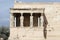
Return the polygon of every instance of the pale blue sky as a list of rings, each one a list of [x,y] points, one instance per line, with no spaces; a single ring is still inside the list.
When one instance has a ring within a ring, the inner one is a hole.
[[[14,1],[15,0],[0,0],[0,26],[5,25],[9,25],[9,8],[13,7]],[[21,0],[19,1],[26,2],[60,2],[60,0]]]

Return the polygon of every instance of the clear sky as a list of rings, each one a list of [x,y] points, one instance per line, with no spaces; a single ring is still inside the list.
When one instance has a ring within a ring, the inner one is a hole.
[[[0,0],[0,26],[5,25],[6,26],[7,25],[8,27],[9,23],[9,15],[10,17],[9,12],[9,8],[13,7],[14,1],[15,0]],[[18,0],[16,1],[28,2],[60,2],[60,0]]]

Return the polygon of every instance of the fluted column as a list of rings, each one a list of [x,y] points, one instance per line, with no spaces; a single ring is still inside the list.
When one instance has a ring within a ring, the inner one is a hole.
[[[24,21],[23,13],[21,13],[20,22],[20,26],[23,27],[23,19]]]
[[[14,17],[12,13],[10,15],[10,27],[14,27]]]
[[[33,27],[33,16],[31,12],[30,21],[30,27]]]

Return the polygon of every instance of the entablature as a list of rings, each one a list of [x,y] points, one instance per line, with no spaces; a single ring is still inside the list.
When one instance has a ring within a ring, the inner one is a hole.
[[[44,13],[45,8],[10,8],[10,12],[13,13],[30,13],[34,12],[39,13]]]

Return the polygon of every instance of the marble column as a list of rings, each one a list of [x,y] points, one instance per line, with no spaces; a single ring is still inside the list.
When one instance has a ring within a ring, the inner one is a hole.
[[[33,16],[31,12],[30,21],[30,27],[33,27]]]
[[[23,13],[21,13],[20,22],[20,26],[23,27],[23,19],[24,21]]]
[[[16,16],[15,18],[15,28],[16,26]]]
[[[10,15],[10,27],[14,27],[14,17],[12,12]]]
[[[44,21],[43,17],[43,13],[41,13],[41,18],[40,16],[41,20],[41,27],[43,27],[43,23]]]
[[[41,28],[41,15],[39,18],[40,22],[39,20],[40,26]]]

